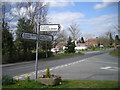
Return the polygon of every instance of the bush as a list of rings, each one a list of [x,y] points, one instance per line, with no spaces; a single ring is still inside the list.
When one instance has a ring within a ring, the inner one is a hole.
[[[10,85],[15,83],[15,81],[11,76],[5,75],[6,76],[2,76],[2,85]]]
[[[120,45],[117,45],[116,48],[119,52],[120,50]]]
[[[18,52],[16,53],[12,55],[11,54],[11,58],[9,55],[3,55],[2,59],[3,61],[2,62],[3,64],[8,63],[12,63],[24,61],[28,61],[35,60],[36,56],[36,53],[28,52],[23,52],[25,53],[21,52]],[[41,51],[37,54],[39,54],[38,58],[40,59],[41,58],[45,58],[46,56],[46,52],[42,51]],[[53,53],[50,51],[47,52],[48,56],[49,57],[53,56]]]
[[[94,52],[95,48],[94,45],[92,45],[92,49]]]
[[[75,53],[75,42],[72,42],[72,38],[71,40],[70,36],[67,42],[67,46],[66,47],[68,48],[65,49],[65,53]]]
[[[50,72],[49,67],[47,67],[46,72],[46,76],[49,77],[50,77]]]
[[[81,50],[84,51],[84,49]]]

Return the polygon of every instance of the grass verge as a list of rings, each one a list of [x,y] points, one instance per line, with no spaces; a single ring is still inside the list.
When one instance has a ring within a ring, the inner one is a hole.
[[[65,58],[73,56],[84,55],[84,53],[62,53],[60,54],[56,54],[52,57],[41,59],[45,61],[46,60],[52,60]]]
[[[24,80],[20,80],[15,83],[17,84],[9,85],[3,85],[3,88],[116,88],[120,87],[119,85],[118,87],[118,82],[116,81],[107,81],[93,80],[63,80],[61,85],[55,86],[46,86],[41,84],[37,82],[34,81],[36,80],[29,80],[31,81]]]
[[[118,50],[114,50],[108,53],[112,56],[120,57],[120,51]]]

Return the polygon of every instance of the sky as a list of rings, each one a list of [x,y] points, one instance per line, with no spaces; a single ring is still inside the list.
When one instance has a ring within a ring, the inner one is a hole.
[[[80,31],[81,31],[83,36],[87,34],[90,34],[96,37],[108,31],[113,31],[112,27],[114,26],[112,25],[117,25],[118,21],[118,3],[106,2],[63,2],[53,3],[52,1],[49,11],[48,17],[49,17],[51,22],[53,23],[57,23],[61,24],[64,30],[70,25],[75,23],[79,25]]]
[[[65,31],[67,35],[69,35],[69,31],[67,29],[71,24],[75,24],[79,25],[79,29],[82,34],[83,37],[90,35],[94,37],[97,37],[103,34],[108,31],[114,31],[113,26],[118,24],[118,3],[116,2],[105,2],[106,0],[101,1],[103,2],[78,2],[74,1],[70,2],[58,2],[52,1],[54,2],[48,2],[50,3],[49,6],[48,13],[47,17],[49,22],[52,24],[60,24],[62,26],[62,30],[64,30]],[[10,11],[15,14],[17,13],[15,11],[16,9],[13,2],[13,5]],[[22,8],[18,11],[22,14],[20,15],[25,14],[23,13],[27,11],[23,8]],[[16,25],[17,23],[18,22],[14,20],[9,24],[12,25]],[[31,10],[33,10],[33,8],[31,5]],[[8,15],[8,17],[12,17],[10,16]]]

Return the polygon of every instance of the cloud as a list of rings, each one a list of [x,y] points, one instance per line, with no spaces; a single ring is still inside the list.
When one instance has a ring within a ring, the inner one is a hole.
[[[16,27],[16,26],[18,22],[19,21],[12,21],[14,22],[9,22],[9,25],[12,27]]]
[[[21,8],[12,8],[11,11],[12,15],[20,16],[21,17],[25,16],[25,15],[27,11],[27,9],[23,7]]]
[[[52,13],[48,15],[48,19],[53,23],[58,23],[64,25],[68,25],[68,24],[76,22],[85,16],[85,15],[79,12],[52,12]]]
[[[103,0],[101,4],[96,4],[94,7],[94,9],[98,10],[99,9],[105,8],[115,3],[116,2],[120,1],[118,0],[113,0],[115,1],[111,0]]]
[[[72,2],[50,2],[50,8],[54,8],[59,7],[59,8],[66,7],[74,6],[76,5]]]
[[[48,15],[49,21],[51,21],[51,23],[57,23],[62,25],[62,29],[63,27],[65,31],[66,29],[66,27],[71,24],[74,23],[75,23],[79,24],[81,29],[83,33],[91,33],[97,36],[98,36],[99,33],[103,33],[107,31],[108,30],[110,30],[113,26],[113,25],[117,23],[118,19],[118,15],[117,14],[113,14],[103,15],[93,18],[87,19],[85,19],[85,15],[83,13],[77,12],[52,12],[52,13]]]
[[[112,15],[104,15],[94,18],[90,19],[87,21],[85,20],[83,24],[86,25],[93,27],[88,30],[93,33],[97,36],[101,34],[103,34],[108,31],[112,31],[116,30],[112,27],[115,25],[118,25],[118,15],[114,14],[110,14]]]
[[[106,23],[113,22],[113,23],[117,21],[118,19],[118,15],[116,14],[113,14],[109,15],[104,15],[97,17],[89,19],[83,19],[80,21],[84,24],[91,25],[96,25]]]
[[[105,8],[113,3],[111,2],[105,2],[101,4],[97,4],[93,7],[96,9],[100,9]]]

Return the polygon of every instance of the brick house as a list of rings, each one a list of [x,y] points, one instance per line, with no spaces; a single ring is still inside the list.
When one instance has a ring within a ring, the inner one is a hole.
[[[91,38],[93,39],[89,39],[84,43],[89,46],[90,45],[98,46],[97,40],[99,39],[97,38]]]

